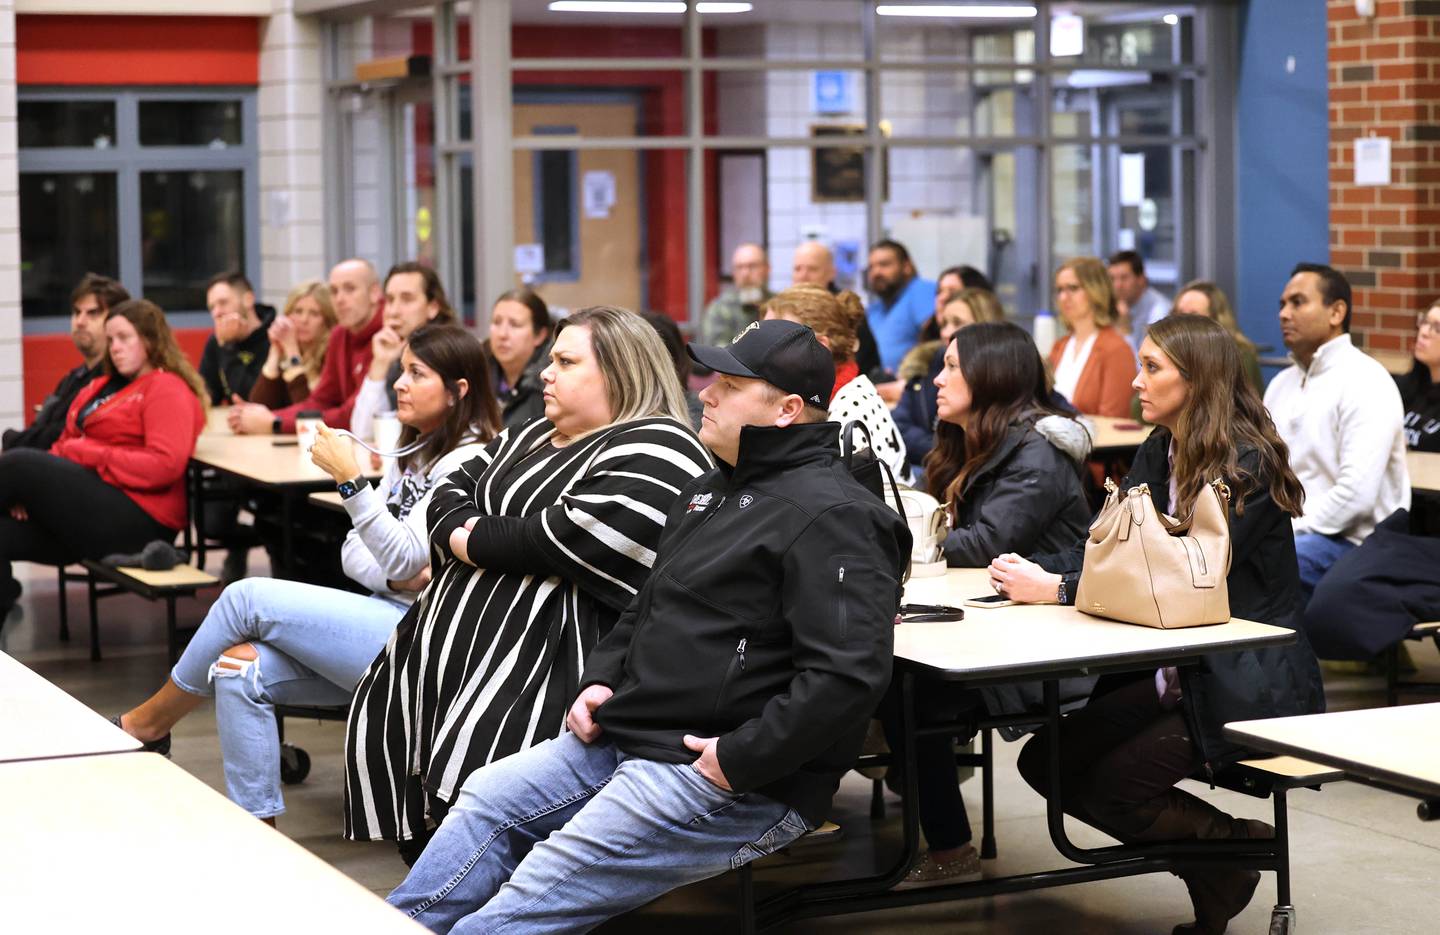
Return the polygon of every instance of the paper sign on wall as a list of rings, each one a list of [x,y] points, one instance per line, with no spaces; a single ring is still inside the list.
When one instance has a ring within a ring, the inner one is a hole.
[[[598,219],[608,218],[616,199],[616,180],[613,172],[601,170],[592,170],[584,172],[582,180],[583,208],[585,218]]]
[[[516,273],[522,275],[534,275],[543,273],[545,269],[543,244],[535,243],[528,244],[517,244],[514,249],[514,265]]]
[[[1125,207],[1138,207],[1144,197],[1145,155],[1141,153],[1121,153],[1119,163],[1120,185],[1120,204]]]
[[[1354,139],[1354,148],[1355,184],[1367,186],[1389,185],[1391,181],[1391,141],[1389,137],[1374,136]]]

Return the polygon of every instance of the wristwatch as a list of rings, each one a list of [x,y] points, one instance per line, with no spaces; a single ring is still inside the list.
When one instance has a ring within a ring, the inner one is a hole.
[[[288,360],[287,365],[286,363],[287,368],[293,368],[300,367],[303,363],[302,358],[298,355],[292,355]]]
[[[272,422],[272,433],[277,435],[282,433],[282,419],[279,417],[275,417]]]
[[[1065,605],[1068,603],[1067,584],[1065,578],[1061,577],[1057,590],[1057,602],[1061,605]]]
[[[342,500],[347,500],[358,494],[365,482],[363,477],[358,476],[355,478],[342,482],[337,485],[337,490]]]

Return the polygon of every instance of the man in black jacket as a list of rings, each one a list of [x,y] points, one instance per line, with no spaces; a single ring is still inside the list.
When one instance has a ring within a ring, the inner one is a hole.
[[[253,288],[244,275],[238,272],[225,272],[212,277],[206,288],[206,303],[215,326],[203,349],[199,372],[206,385],[212,406],[246,400],[263,367],[270,345],[268,330],[275,317],[275,308],[257,303]]]
[[[841,775],[855,763],[869,717],[889,680],[894,620],[911,543],[907,527],[895,512],[857,482],[838,457],[835,425],[824,420],[834,377],[832,358],[805,326],[778,320],[749,324],[728,349],[690,346],[691,356],[720,375],[701,395],[705,408],[700,436],[720,465],[684,488],[670,511],[647,585],[590,656],[565,734],[475,772],[417,864],[389,901],[435,931],[497,932],[555,926],[581,932],[686,883],[714,876],[784,846],[822,820]]]
[[[71,325],[72,340],[84,361],[62,377],[55,389],[44,401],[30,426],[22,430],[11,429],[3,432],[3,450],[19,448],[49,449],[62,433],[70,406],[78,392],[99,375],[107,350],[104,326],[107,314],[111,308],[129,299],[129,294],[119,282],[95,273],[87,273],[72,292]]]

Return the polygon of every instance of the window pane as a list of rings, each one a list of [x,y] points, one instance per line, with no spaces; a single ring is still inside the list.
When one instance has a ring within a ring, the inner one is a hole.
[[[143,295],[168,311],[204,309],[204,285],[211,276],[221,271],[245,269],[242,171],[177,171],[140,173]]]
[[[22,310],[24,316],[68,316],[70,291],[87,271],[118,276],[118,241],[116,176],[112,173],[26,173],[19,175],[21,251]]]
[[[18,104],[18,141],[21,148],[81,147],[107,149],[115,143],[115,107],[112,101],[81,101],[21,100]]]
[[[139,102],[140,143],[145,146],[206,146],[217,148],[242,144],[242,109],[240,100],[197,101],[169,100],[153,100]]]
[[[704,34],[703,53],[708,58],[803,59],[834,61],[860,59],[863,55],[862,26],[863,4],[854,0],[755,0],[752,10],[740,13],[700,11]]]

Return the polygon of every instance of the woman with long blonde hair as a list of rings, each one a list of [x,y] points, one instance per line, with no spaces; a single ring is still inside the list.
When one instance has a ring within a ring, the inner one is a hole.
[[[358,685],[347,728],[346,836],[358,840],[393,839],[412,863],[469,775],[483,765],[557,735],[576,693],[585,656],[635,596],[648,573],[668,509],[689,481],[710,468],[710,458],[689,427],[684,395],[661,339],[644,318],[629,310],[597,305],[562,319],[542,375],[545,417],[509,428],[435,488],[428,515],[434,577]]]
[[[269,328],[270,349],[259,376],[248,399],[274,409],[282,408],[308,398],[322,371],[330,333],[338,321],[328,284],[317,280],[308,280],[297,285],[287,296],[282,312]]]

